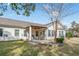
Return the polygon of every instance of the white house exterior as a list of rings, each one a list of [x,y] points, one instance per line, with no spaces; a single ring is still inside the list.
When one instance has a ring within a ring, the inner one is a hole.
[[[52,26],[52,23],[48,23],[50,24],[47,24],[47,28],[45,32],[47,33],[45,33],[46,35],[46,39],[54,39],[55,36],[53,35],[55,35],[54,30],[55,32],[55,27],[54,22]],[[57,29],[58,27],[57,32],[57,38],[61,37],[61,36],[65,37],[66,31],[65,33],[65,29],[64,29],[62,24],[60,23],[58,23],[58,25]]]
[[[1,16],[0,21],[0,41],[5,40],[5,41],[8,40],[20,40],[18,39],[31,40],[35,39],[38,40],[47,40],[55,38],[54,37],[54,33],[55,35],[54,30],[55,26],[54,28],[54,21],[53,24],[51,23],[43,25],[44,24],[40,24],[27,22],[14,20],[6,18],[2,18]],[[57,37],[59,37],[64,36],[65,38],[65,31],[63,27],[64,26],[59,23],[58,24]]]

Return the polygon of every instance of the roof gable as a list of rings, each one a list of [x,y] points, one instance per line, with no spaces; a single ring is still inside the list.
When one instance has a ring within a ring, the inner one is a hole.
[[[58,26],[58,29],[64,29],[64,25],[62,25],[60,21],[57,22]],[[45,24],[49,27],[51,26],[55,27],[55,21],[47,24]]]

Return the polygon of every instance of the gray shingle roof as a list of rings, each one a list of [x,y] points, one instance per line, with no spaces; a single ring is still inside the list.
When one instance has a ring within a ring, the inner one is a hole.
[[[19,27],[23,28],[27,27],[31,25],[32,26],[36,26],[45,27],[47,26],[43,24],[33,23],[25,21],[20,21],[12,19],[0,17],[0,26],[8,26]]]

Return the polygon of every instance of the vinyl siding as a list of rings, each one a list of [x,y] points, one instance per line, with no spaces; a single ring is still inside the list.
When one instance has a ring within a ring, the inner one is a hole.
[[[28,38],[25,36],[24,35],[24,30],[26,29],[16,28],[4,27],[0,27],[1,28],[3,29],[3,38],[5,33],[6,34],[7,32],[8,37],[16,38],[11,40],[14,40],[17,39],[15,40],[20,39],[24,39],[24,40]],[[19,36],[15,36],[15,29],[18,29],[19,31]],[[9,40],[9,39],[8,38],[8,40]]]

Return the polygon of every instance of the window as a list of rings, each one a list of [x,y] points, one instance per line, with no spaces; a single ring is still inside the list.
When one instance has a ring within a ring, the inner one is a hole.
[[[64,36],[64,31],[62,31],[62,36]]]
[[[0,36],[4,35],[3,34],[3,29],[0,28]]]
[[[19,30],[15,30],[15,36],[19,36]]]
[[[59,37],[65,36],[64,35],[63,31],[59,31]]]
[[[50,37],[54,36],[54,30],[48,30],[48,36],[52,36]]]
[[[48,30],[48,36],[51,36],[51,30]]]
[[[28,31],[24,30],[24,36],[27,36],[27,32]]]
[[[52,30],[52,36],[54,36],[54,30]]]

